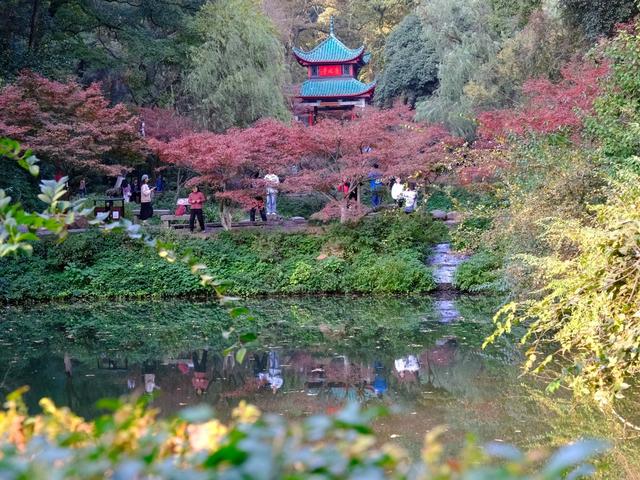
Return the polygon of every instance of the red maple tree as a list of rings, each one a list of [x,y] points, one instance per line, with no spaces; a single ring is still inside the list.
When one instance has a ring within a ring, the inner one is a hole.
[[[531,79],[524,84],[523,92],[529,99],[519,108],[484,112],[478,115],[480,127],[478,132],[481,142],[498,142],[511,135],[521,136],[532,133],[547,134],[565,131],[572,133],[579,131],[583,124],[583,118],[592,111],[594,102],[601,92],[600,80],[608,74],[609,64],[602,62],[597,64],[587,61],[580,63],[574,62],[562,69],[562,81],[554,83],[547,79]]]
[[[162,161],[189,169],[196,174],[188,183],[205,185],[215,192],[215,197],[219,203],[221,222],[226,229],[231,228],[231,218],[229,208],[233,203],[249,209],[258,205],[266,187],[263,177],[266,173],[286,174],[301,153],[297,140],[301,127],[297,126],[290,126],[274,120],[264,120],[247,129],[231,129],[224,133],[205,132],[188,134],[167,142],[152,139],[148,142],[158,154]]]
[[[197,131],[198,130],[194,122],[189,118],[178,114],[175,110],[155,107],[149,108],[144,107],[139,110],[139,115],[144,127],[144,136],[147,138],[152,138],[166,142]]]
[[[396,175],[405,179],[412,177],[427,183],[434,179],[454,145],[459,144],[461,140],[453,138],[443,127],[414,124],[411,113],[405,106],[384,110],[370,108],[364,111],[360,117],[347,122],[327,119],[304,131],[300,141],[306,154],[299,173],[287,182],[290,190],[321,193],[329,200],[327,206],[317,215],[321,218],[339,217],[342,222],[362,215],[368,211],[358,202],[353,202],[350,196],[360,186],[367,183],[376,164],[384,181],[391,181]]]
[[[145,145],[139,135],[137,118],[122,104],[111,106],[102,93],[99,84],[95,83],[86,88],[73,81],[65,83],[49,80],[33,72],[23,71],[16,81],[0,90],[0,135],[18,140],[43,160],[53,163],[57,169],[68,174],[80,172],[97,172],[115,175],[122,173],[126,167],[142,161]]]

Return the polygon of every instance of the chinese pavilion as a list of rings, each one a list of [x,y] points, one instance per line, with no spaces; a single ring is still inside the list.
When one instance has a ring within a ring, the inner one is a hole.
[[[364,108],[373,98],[376,82],[364,83],[358,80],[359,70],[370,61],[370,54],[365,52],[364,45],[356,49],[350,49],[335,35],[333,17],[331,17],[329,36],[309,52],[293,47],[293,53],[299,64],[308,68],[308,79],[303,83],[297,96],[298,101],[296,105],[296,118],[309,125],[315,123],[319,114],[339,116],[353,116],[355,107]]]

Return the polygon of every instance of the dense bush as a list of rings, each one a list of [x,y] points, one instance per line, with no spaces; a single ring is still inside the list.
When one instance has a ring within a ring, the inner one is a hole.
[[[213,277],[230,281],[229,293],[244,296],[265,294],[366,292],[393,293],[432,290],[433,284],[430,272],[424,264],[429,245],[439,242],[448,235],[443,224],[432,222],[427,215],[407,215],[390,212],[374,218],[366,218],[356,224],[330,226],[319,233],[294,233],[254,231],[223,232],[214,238],[204,239],[172,232],[161,233],[157,239],[175,243],[179,254],[190,252],[203,263]],[[146,254],[143,245],[117,233],[105,235],[96,231],[72,235],[64,242],[45,241],[35,245],[33,256],[25,258],[7,258],[0,260],[0,292],[5,301],[14,302],[74,297],[130,297],[203,295],[208,292],[182,263],[168,263],[159,257]]]
[[[498,292],[504,290],[501,280],[502,276],[501,272],[502,264],[502,260],[500,256],[495,253],[486,251],[480,251],[458,267],[454,277],[454,286],[463,291],[474,292],[487,291]]]
[[[203,406],[186,409],[177,419],[159,420],[156,410],[145,409],[143,401],[124,404],[118,401],[101,401],[101,407],[114,412],[89,422],[64,408],[58,408],[48,399],[41,399],[42,415],[29,416],[18,392],[11,395],[4,411],[0,412],[0,476],[7,479],[102,478],[107,471],[115,478],[253,478],[258,479],[285,478],[289,479],[408,478],[453,480],[488,478],[518,479],[533,478],[557,479],[574,470],[573,479],[594,469],[582,463],[606,450],[606,445],[598,441],[584,440],[560,449],[541,466],[538,456],[527,456],[514,447],[494,442],[481,449],[471,442],[458,459],[447,459],[438,438],[445,430],[437,429],[426,435],[421,462],[414,464],[405,452],[394,446],[378,444],[369,424],[374,412],[361,412],[355,404],[333,416],[313,416],[298,424],[288,424],[278,416],[263,416],[258,409],[243,402],[233,411],[232,419],[226,424],[213,417],[209,407]]]

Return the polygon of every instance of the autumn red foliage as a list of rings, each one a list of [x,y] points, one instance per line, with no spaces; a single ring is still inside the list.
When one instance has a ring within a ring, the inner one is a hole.
[[[26,71],[20,74],[16,81],[0,90],[0,135],[18,140],[26,147],[31,149],[42,159],[53,163],[57,169],[67,173],[84,172],[98,172],[108,174],[119,174],[129,166],[142,160],[145,146],[138,132],[138,119],[122,103],[111,107],[101,92],[99,84],[95,83],[85,88],[73,81],[64,83],[47,79],[35,73]]]
[[[484,112],[478,115],[479,127],[478,133],[481,141],[499,141],[511,135],[521,136],[529,134],[549,134],[564,131],[575,133],[581,129],[584,117],[592,112],[594,102],[601,91],[600,81],[606,76],[609,70],[608,64],[602,62],[597,64],[585,61],[581,63],[575,62],[568,65],[562,70],[562,80],[556,84],[546,79],[533,79],[526,82],[522,88],[528,99],[520,108]]]
[[[434,180],[447,162],[452,148],[461,144],[461,140],[453,137],[442,127],[414,124],[409,108],[397,107],[392,109],[382,110],[371,108],[364,111],[359,118],[346,122],[334,120],[324,120],[304,131],[306,155],[299,172],[289,182],[289,188],[299,191],[317,192],[326,196],[330,203],[317,216],[321,218],[333,218],[339,216],[343,221],[349,218],[356,218],[364,214],[367,210],[349,200],[349,195],[360,185],[366,184],[374,164],[378,165],[384,181],[390,182],[396,175],[405,179],[412,177],[427,183]],[[348,185],[347,189],[337,192],[338,185]]]
[[[193,133],[165,142],[151,139],[150,144],[162,160],[191,170],[198,175],[190,181],[206,184],[215,191],[215,195],[223,207],[232,203],[248,208],[256,205],[256,198],[264,194],[265,184],[262,179],[266,173],[277,173],[284,181],[280,186],[281,191],[301,193],[320,193],[330,201],[320,215],[325,219],[339,216],[342,220],[363,215],[368,210],[348,199],[359,185],[366,183],[375,163],[385,179],[413,176],[427,182],[432,181],[449,159],[452,149],[462,141],[454,138],[442,127],[417,125],[411,120],[411,112],[405,108],[382,110],[372,108],[365,110],[359,118],[349,121],[326,119],[307,129],[298,123],[291,125],[273,120],[264,120],[247,129],[232,129],[224,133]],[[338,185],[348,185],[347,190],[338,191]]]
[[[247,129],[231,129],[224,133],[213,133],[209,132],[191,133],[167,142],[150,139],[149,144],[163,162],[189,169],[196,174],[188,184],[204,184],[215,192],[215,197],[219,202],[223,224],[228,227],[231,223],[227,208],[231,203],[250,208],[257,205],[257,198],[264,194],[265,183],[262,178],[266,173],[273,172],[283,176],[302,154],[298,140],[302,126],[290,126],[274,120],[264,120]]]
[[[190,118],[180,115],[175,110],[155,107],[153,108],[141,108],[139,112],[140,119],[143,123],[145,137],[165,141],[169,141],[197,131],[196,125]]]

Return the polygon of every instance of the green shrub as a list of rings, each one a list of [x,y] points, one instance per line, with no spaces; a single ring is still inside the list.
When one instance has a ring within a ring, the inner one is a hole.
[[[348,288],[356,292],[389,293],[400,293],[423,292],[432,290],[436,287],[432,274],[424,265],[415,252],[408,251],[390,255],[376,255],[364,254],[359,256],[354,262],[353,269],[348,276],[347,282]]]
[[[505,289],[500,285],[502,261],[499,255],[492,252],[482,251],[473,256],[458,267],[454,277],[454,286],[460,290],[469,292],[490,291],[499,292]]]
[[[467,250],[474,251],[480,248],[482,244],[482,234],[490,230],[494,219],[484,216],[475,216],[470,218],[465,219],[452,234],[452,246],[457,250]]]
[[[432,286],[430,273],[423,263],[430,245],[445,240],[448,234],[446,227],[425,214],[406,215],[401,212],[385,212],[373,217],[367,217],[354,224],[328,226],[323,233],[251,231],[230,231],[205,239],[168,231],[156,234],[158,240],[176,244],[178,255],[190,252],[204,264],[213,276],[230,282],[228,293],[242,296],[295,293],[342,293],[352,291],[367,293],[394,293],[431,290]],[[73,234],[63,243],[46,240],[35,245],[33,256],[19,259],[9,258],[0,261],[0,296],[10,302],[76,297],[163,297],[207,294],[183,263],[169,263],[145,250],[144,246],[130,240],[123,234],[104,234],[94,231],[81,234]]]

